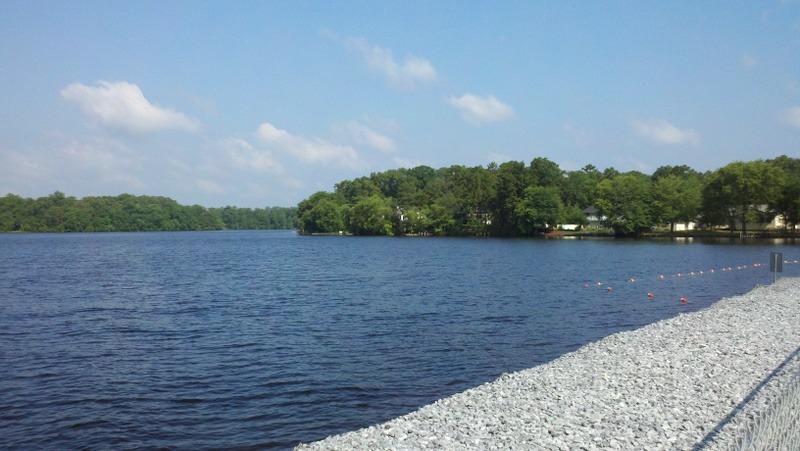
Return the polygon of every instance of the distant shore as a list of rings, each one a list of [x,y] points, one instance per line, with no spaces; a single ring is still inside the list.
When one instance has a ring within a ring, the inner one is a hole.
[[[726,449],[738,439],[750,416],[762,412],[800,370],[800,361],[797,357],[800,337],[800,278],[785,278],[772,285],[761,286],[744,295],[720,300],[709,308],[652,324],[637,330],[615,334],[559,358],[550,363],[504,375],[494,381],[438,401],[392,421],[297,447],[302,450],[365,449],[614,449]]]

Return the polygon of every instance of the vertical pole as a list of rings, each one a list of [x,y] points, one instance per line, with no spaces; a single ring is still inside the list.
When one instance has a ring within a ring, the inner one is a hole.
[[[782,253],[773,252],[770,256],[770,269],[773,273],[773,283],[775,283],[778,272],[782,272],[782,266],[783,260]]]
[[[773,270],[773,285],[776,281],[777,269],[777,262],[778,254],[776,253],[772,253],[772,263],[771,267]]]

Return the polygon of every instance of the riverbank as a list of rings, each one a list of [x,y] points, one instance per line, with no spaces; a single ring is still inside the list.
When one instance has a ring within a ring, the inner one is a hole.
[[[298,447],[298,449],[575,449],[691,449],[701,442],[705,449],[724,449],[737,439],[739,428],[777,396],[790,377],[800,371],[799,358],[790,358],[800,344],[800,278],[785,278],[772,285],[759,287],[744,295],[721,300],[707,309],[651,324],[633,331],[615,334],[540,366],[504,375],[492,382],[443,399],[391,421]],[[783,364],[782,370],[770,379],[771,373]]]

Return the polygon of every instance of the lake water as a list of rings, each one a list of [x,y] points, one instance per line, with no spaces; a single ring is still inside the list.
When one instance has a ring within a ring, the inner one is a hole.
[[[800,276],[798,246],[778,241],[701,243],[688,241],[560,240],[306,237],[287,231],[220,232],[0,235],[0,448],[283,448],[391,419],[440,398],[494,379],[499,375],[543,363],[607,335],[708,306],[722,297],[737,295],[773,281],[768,262],[771,251],[784,253],[784,276]]]

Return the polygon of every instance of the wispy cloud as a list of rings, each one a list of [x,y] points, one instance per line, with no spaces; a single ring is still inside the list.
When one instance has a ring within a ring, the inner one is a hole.
[[[173,110],[159,107],[147,100],[137,85],[125,82],[98,81],[97,86],[89,86],[79,83],[75,83],[68,86],[61,91],[62,98],[76,102],[82,110],[100,125],[133,133],[144,133],[170,129],[188,131],[195,131],[199,129],[199,122]]]
[[[275,174],[283,174],[283,169],[279,162],[275,159],[270,151],[257,149],[245,140],[237,138],[229,138],[222,141],[222,145],[227,155],[232,163],[239,168],[251,170],[258,172],[265,172]]]
[[[265,122],[259,126],[256,134],[262,142],[278,150],[289,153],[302,162],[320,164],[333,164],[346,168],[359,170],[366,168],[366,164],[359,155],[352,147],[333,144],[317,138],[310,139],[305,137],[293,135],[286,131],[275,127],[272,123]]]
[[[347,130],[356,143],[364,145],[384,153],[390,153],[396,151],[397,147],[395,143],[392,139],[377,132],[365,125],[356,121],[350,121],[347,125]]]
[[[507,104],[502,102],[493,96],[482,97],[467,93],[460,97],[450,96],[447,100],[448,103],[458,109],[461,113],[464,120],[474,125],[480,125],[484,123],[501,121],[513,118],[515,113],[513,107]]]
[[[658,119],[646,121],[636,119],[631,122],[632,127],[639,135],[649,141],[658,144],[676,145],[685,144],[698,145],[700,141],[697,133],[691,129],[681,129],[666,121]]]
[[[5,155],[0,155],[0,180],[11,180],[18,186],[36,190],[45,187],[52,191],[68,186],[81,191],[95,194],[112,189],[122,192],[139,190],[147,187],[138,174],[143,164],[143,157],[132,151],[117,140],[97,137],[81,140],[74,139],[57,132],[49,133],[45,144],[28,148],[24,151],[12,151]]]
[[[391,50],[376,45],[370,44],[365,39],[349,37],[343,40],[346,49],[361,54],[370,70],[383,75],[392,87],[404,89],[412,88],[421,83],[429,83],[435,81],[438,76],[436,70],[429,60],[413,55],[407,55],[401,64],[396,61]]]
[[[783,122],[788,124],[796,128],[800,129],[800,106],[797,106],[783,110],[780,114],[780,117]]]

